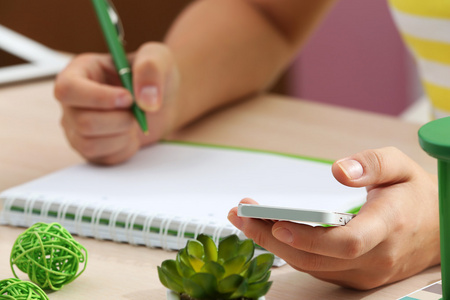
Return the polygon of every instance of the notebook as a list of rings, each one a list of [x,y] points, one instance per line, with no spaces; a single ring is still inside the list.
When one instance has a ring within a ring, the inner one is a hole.
[[[188,239],[194,238],[200,233],[208,234],[218,241],[223,237],[234,233],[245,238],[227,219],[228,211],[246,197],[253,198],[262,204],[343,212],[362,204],[366,195],[365,189],[343,187],[333,178],[329,162],[282,154],[254,150],[196,144],[167,142],[144,148],[127,162],[114,166],[98,166],[86,163],[70,167],[4,191],[0,195],[0,224],[28,227],[37,222],[59,222],[72,233],[76,235],[169,249],[178,249],[184,247]]]

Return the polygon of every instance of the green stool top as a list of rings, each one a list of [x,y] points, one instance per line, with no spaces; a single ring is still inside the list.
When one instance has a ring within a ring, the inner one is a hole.
[[[445,160],[450,160],[450,117],[445,117],[447,118],[438,119],[428,123],[422,126],[418,132],[419,136],[419,142],[424,151],[434,158]]]

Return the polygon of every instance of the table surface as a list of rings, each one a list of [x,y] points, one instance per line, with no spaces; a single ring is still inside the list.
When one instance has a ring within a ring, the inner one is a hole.
[[[172,138],[190,141],[254,148],[331,159],[337,159],[365,149],[392,146],[397,147],[414,159],[430,172],[436,172],[435,161],[427,156],[420,148],[417,141],[417,131],[420,125],[404,122],[392,117],[336,107],[275,95],[262,95],[207,116],[176,134]],[[53,83],[50,79],[0,87],[0,191],[57,170],[84,161],[70,147],[59,125],[60,109],[53,95]],[[89,250],[89,261],[87,269],[81,277],[61,290],[49,295],[51,300],[62,299],[165,299],[165,288],[159,283],[156,268],[163,260],[175,257],[175,252],[85,238],[75,237]],[[440,267],[434,267],[406,280],[380,288],[364,292],[347,289],[318,280],[306,274],[296,271],[289,266],[273,269],[271,280],[274,282],[266,300],[302,299],[395,299],[440,279]],[[15,239],[24,229],[0,225],[0,280],[13,277],[9,265],[9,254]]]

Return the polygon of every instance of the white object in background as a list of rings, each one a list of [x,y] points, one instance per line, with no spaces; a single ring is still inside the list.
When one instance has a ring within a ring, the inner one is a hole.
[[[432,120],[432,110],[431,105],[429,100],[426,96],[422,96],[402,112],[399,116],[402,120],[419,124],[423,124],[427,123]]]
[[[70,59],[69,57],[47,47],[5,27],[0,24],[0,51],[4,51],[11,55],[16,57],[25,62],[23,63],[10,66],[1,67],[1,61],[0,64],[0,84],[2,84],[49,76],[56,74],[66,66]]]

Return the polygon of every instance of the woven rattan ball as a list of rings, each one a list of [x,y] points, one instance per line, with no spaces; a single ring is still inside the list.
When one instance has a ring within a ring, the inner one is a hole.
[[[0,280],[0,300],[49,300],[48,296],[44,293],[42,289],[36,285],[30,282],[21,280],[16,278],[9,278],[11,279]]]
[[[57,223],[45,224],[47,223],[36,223],[20,235],[15,242],[11,253],[10,262],[12,271],[15,277],[19,278],[14,269],[14,265],[23,272],[28,274],[30,280],[39,286],[44,289],[59,290],[65,285],[76,279],[85,270],[87,263],[87,250],[73,238],[71,234],[63,227]]]

